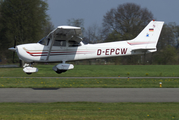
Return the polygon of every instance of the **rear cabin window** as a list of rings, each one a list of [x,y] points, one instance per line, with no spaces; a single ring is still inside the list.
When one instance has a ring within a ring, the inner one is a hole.
[[[80,43],[77,42],[73,40],[70,40],[68,41],[69,47],[75,47],[80,46]]]
[[[66,40],[55,40],[53,46],[61,46],[66,47]]]

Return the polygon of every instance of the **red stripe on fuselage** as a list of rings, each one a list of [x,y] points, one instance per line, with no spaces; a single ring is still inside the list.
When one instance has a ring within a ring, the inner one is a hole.
[[[71,51],[67,52],[51,52],[50,55],[66,55],[79,54],[83,54],[92,53],[92,51]],[[32,52],[26,51],[29,55],[34,56],[47,56],[48,54],[48,52]],[[37,55],[38,54],[40,55]]]
[[[134,43],[130,42],[132,43],[128,42],[126,42],[130,45],[140,45],[145,44],[156,43],[154,42],[132,42]]]

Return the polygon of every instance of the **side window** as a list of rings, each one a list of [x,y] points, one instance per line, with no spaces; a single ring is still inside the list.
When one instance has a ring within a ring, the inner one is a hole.
[[[77,42],[73,40],[70,40],[68,41],[69,47],[75,47],[80,46],[80,43]]]
[[[53,46],[61,46],[66,47],[66,40],[55,40]]]

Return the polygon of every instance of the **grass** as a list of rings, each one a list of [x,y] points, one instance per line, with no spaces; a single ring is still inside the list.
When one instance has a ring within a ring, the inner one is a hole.
[[[178,69],[179,69],[179,65],[154,65],[150,66],[134,65],[76,65],[74,70],[70,70],[64,73],[60,74],[56,74],[52,69],[53,65],[38,65],[39,72],[31,75],[30,76],[23,73],[22,68],[0,68],[0,88],[79,88],[77,87],[86,88],[84,87],[93,88],[95,87],[100,88],[130,88],[159,88],[159,82],[163,82],[162,87],[169,88],[179,88],[179,79],[114,79],[77,79],[47,78],[40,78],[43,77],[76,77],[74,76],[83,77],[118,77],[118,76],[122,77],[149,76],[161,77],[167,76],[171,77],[179,76]],[[0,103],[0,120],[32,120],[30,119],[39,120],[48,120],[55,119],[62,120],[66,119],[77,120],[117,120],[121,119],[130,120],[155,120],[153,119],[162,120],[169,120],[167,119],[175,120],[179,119],[179,103],[97,103],[85,102],[67,103],[63,102],[61,103]],[[4,78],[6,77],[21,77],[19,78]],[[40,77],[38,78],[27,78],[29,77]]]
[[[48,78],[50,79],[44,78],[27,78],[23,77],[25,78],[0,78],[0,88],[159,88],[159,82],[162,82],[162,87],[165,88],[179,88],[179,79],[71,79],[65,78],[67,79],[55,78]]]
[[[162,120],[175,120],[179,119],[179,103],[97,103],[83,102],[71,103],[67,103],[63,102],[65,103],[0,103],[0,119],[3,120],[32,120],[30,119],[39,120],[56,120],[54,119],[62,120],[66,119],[75,120],[120,120],[118,119],[125,120],[155,120],[153,119]]]
[[[178,73],[179,65],[150,65],[152,66],[146,65],[92,65],[76,65],[74,70],[70,70],[66,72],[61,74],[57,74],[51,69],[54,65],[38,65],[37,67],[39,68],[39,72],[31,75],[26,75],[22,70],[22,68],[0,68],[0,88],[86,88],[84,87],[91,88],[128,88],[155,88],[159,87],[159,82],[162,82],[162,87],[169,88],[179,88],[179,79],[151,79],[147,78],[143,79],[76,79],[68,78],[64,79],[60,78],[40,78],[43,77],[65,77],[69,76],[70,77],[75,76],[82,77],[86,76],[91,77],[95,76],[96,77],[109,77],[107,76],[118,77],[118,76],[122,77],[145,76],[145,77],[152,76],[158,77],[161,76],[179,76],[179,71]],[[4,78],[6,77],[21,77],[19,78]],[[27,78],[29,77],[40,77],[38,78]]]
[[[64,73],[60,74],[55,73],[52,69],[52,67],[55,65],[36,65],[36,66],[39,70],[40,71],[29,76],[35,77],[115,77],[119,76],[124,77],[139,77],[137,76],[144,77],[150,76],[153,77],[179,77],[179,71],[178,73],[179,67],[179,65],[75,65],[75,68]],[[25,74],[22,70],[22,68],[0,68],[0,77],[26,77],[30,75]]]

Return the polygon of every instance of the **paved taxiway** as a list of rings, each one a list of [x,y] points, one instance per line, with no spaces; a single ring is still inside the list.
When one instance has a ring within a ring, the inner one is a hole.
[[[58,102],[80,102],[84,101],[89,102],[179,102],[179,88],[66,88],[48,89],[18,88],[0,88],[0,102],[21,102],[34,103],[39,102],[37,103]]]

